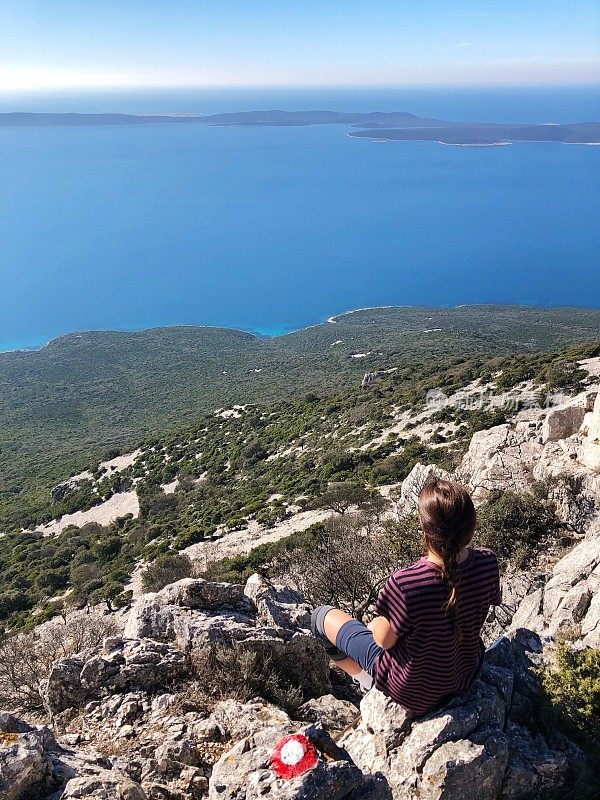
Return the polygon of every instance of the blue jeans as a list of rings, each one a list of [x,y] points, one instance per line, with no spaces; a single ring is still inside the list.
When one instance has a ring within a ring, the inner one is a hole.
[[[342,652],[353,660],[372,677],[375,678],[377,657],[381,654],[382,650],[374,641],[372,632],[362,623],[353,619],[343,624],[339,630],[336,639],[336,647]]]

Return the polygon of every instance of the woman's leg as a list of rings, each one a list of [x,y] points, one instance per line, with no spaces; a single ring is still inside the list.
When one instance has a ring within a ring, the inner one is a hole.
[[[325,616],[323,625],[325,634],[330,642],[334,645],[336,644],[337,635],[341,627],[347,622],[353,619],[350,615],[338,609],[332,608]],[[346,656],[345,658],[334,661],[335,666],[339,668],[351,676],[356,676],[362,672],[362,668],[352,659]]]
[[[328,605],[322,605],[314,609],[311,616],[311,630],[324,647],[325,651],[336,665],[350,675],[366,689],[370,689],[373,684],[377,659],[382,649],[375,644],[372,632],[361,622],[353,618],[347,613]]]

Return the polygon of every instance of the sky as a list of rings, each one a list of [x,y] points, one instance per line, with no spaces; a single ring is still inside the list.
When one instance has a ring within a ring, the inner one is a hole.
[[[331,0],[0,0],[0,91],[46,90],[71,88],[205,86],[339,86],[596,84],[600,83],[600,3],[593,0]]]

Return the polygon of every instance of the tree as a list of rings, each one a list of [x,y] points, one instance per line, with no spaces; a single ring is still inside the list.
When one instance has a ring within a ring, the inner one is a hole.
[[[369,491],[364,499],[357,504],[365,519],[365,524],[368,528],[374,525],[380,525],[383,517],[390,505],[390,501],[377,491]]]
[[[495,494],[478,508],[477,542],[494,549],[500,561],[509,561],[519,568],[525,568],[543,544],[564,527],[556,516],[553,504],[543,500],[530,493],[505,492]]]
[[[552,362],[543,372],[541,376],[545,383],[549,391],[563,388],[567,389],[578,390],[581,388],[581,380],[586,376],[586,372],[578,365],[580,364],[561,360]]]
[[[294,550],[282,563],[282,569],[286,575],[314,605],[331,604],[359,619],[363,618],[389,575],[403,564],[409,564],[419,551],[418,527],[413,519],[402,524],[389,523],[374,529],[361,513],[330,518],[316,538],[316,544],[312,548]]]
[[[123,592],[124,587],[122,583],[115,581],[110,581],[89,594],[88,601],[91,605],[95,605],[105,602],[108,612],[112,612],[120,605],[126,601],[123,597],[120,602],[117,600]]]
[[[348,482],[336,482],[329,485],[317,501],[319,506],[323,508],[329,509],[342,516],[346,513],[351,506],[367,503],[371,500],[372,496],[364,487],[356,483]]]
[[[29,607],[29,602],[25,592],[18,590],[11,590],[0,593],[0,619],[7,619],[12,613],[25,610]]]
[[[255,439],[243,448],[241,455],[241,465],[244,467],[249,467],[264,459],[268,456],[268,452],[264,447],[259,440]]]

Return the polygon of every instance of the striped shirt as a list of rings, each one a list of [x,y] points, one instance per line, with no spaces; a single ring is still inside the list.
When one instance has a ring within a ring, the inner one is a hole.
[[[375,683],[377,688],[404,707],[411,716],[421,714],[470,686],[476,677],[482,661],[484,648],[480,633],[490,606],[500,603],[499,569],[496,555],[487,548],[470,548],[466,559],[457,568],[457,596],[456,615],[464,637],[461,642],[454,636],[452,618],[444,609],[447,598],[447,589],[438,565],[423,558],[407,568],[399,570],[392,574],[381,591],[375,605],[376,613],[388,620],[393,631],[399,638],[393,647],[377,656]]]

